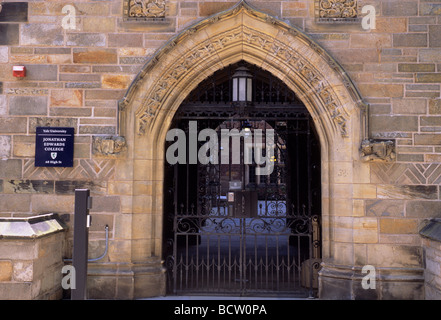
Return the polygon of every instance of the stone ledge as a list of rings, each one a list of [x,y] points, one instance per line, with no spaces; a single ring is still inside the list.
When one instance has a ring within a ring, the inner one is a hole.
[[[441,242],[441,219],[431,219],[427,225],[422,228],[419,232],[420,235],[431,240]]]
[[[28,217],[6,218],[0,218],[0,239],[34,239],[43,237],[52,234],[64,231],[66,228],[59,219],[57,214],[51,213],[50,214]]]

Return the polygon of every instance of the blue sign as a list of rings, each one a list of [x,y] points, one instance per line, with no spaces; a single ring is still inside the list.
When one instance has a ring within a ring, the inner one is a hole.
[[[73,167],[74,136],[74,128],[62,127],[37,127],[36,132],[35,167]]]

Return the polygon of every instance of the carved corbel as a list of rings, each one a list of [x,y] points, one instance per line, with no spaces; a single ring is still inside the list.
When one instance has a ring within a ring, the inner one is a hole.
[[[120,136],[92,136],[93,141],[92,151],[94,156],[101,157],[115,157],[123,153],[126,149],[126,141],[124,137]]]
[[[367,162],[389,162],[394,161],[396,157],[395,146],[394,141],[388,140],[379,140],[367,139],[362,141],[360,152],[361,154],[361,160]]]

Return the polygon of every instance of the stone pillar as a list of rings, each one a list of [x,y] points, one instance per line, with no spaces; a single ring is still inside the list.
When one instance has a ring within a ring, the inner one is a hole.
[[[61,285],[65,236],[65,229],[53,214],[23,218],[0,218],[0,300],[9,300],[62,299],[62,293]]]

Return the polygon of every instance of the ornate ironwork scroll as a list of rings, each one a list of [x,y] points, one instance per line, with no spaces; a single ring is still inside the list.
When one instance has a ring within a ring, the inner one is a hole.
[[[124,13],[125,17],[130,19],[143,18],[165,18],[166,6],[165,0],[124,0]]]

